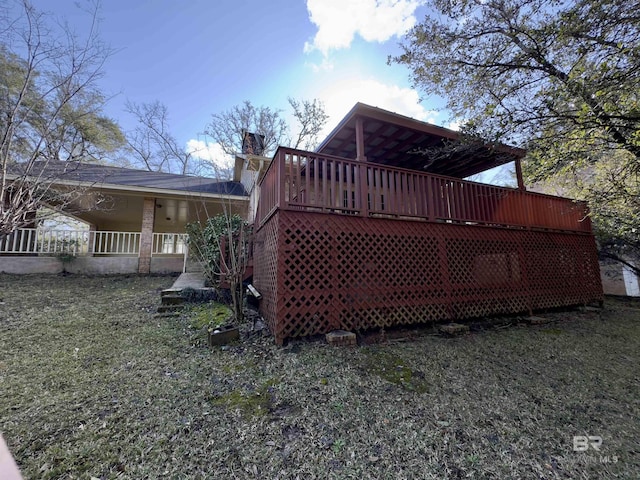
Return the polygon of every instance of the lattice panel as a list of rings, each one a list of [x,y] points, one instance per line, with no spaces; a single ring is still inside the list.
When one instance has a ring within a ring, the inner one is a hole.
[[[277,322],[278,262],[278,212],[261,229],[256,232],[254,240],[254,272],[253,283],[262,296],[260,303],[260,308],[263,316],[269,325],[270,330],[277,338],[281,338],[281,326]]]
[[[261,308],[280,344],[285,338],[323,333],[339,328],[353,330],[449,319],[460,319],[494,314],[524,312],[528,310],[578,304],[602,299],[602,293],[594,239],[588,235],[382,219],[376,219],[305,212],[279,211],[258,233],[258,241],[265,240],[262,246],[256,243],[255,260],[256,284],[264,297]],[[278,254],[276,263],[274,247]]]

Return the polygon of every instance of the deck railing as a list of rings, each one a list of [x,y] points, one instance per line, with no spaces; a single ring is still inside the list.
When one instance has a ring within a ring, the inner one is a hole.
[[[257,220],[260,226],[278,209],[299,210],[376,217],[424,220],[430,221],[575,231],[590,233],[591,229],[586,203],[569,199],[420,172],[280,147],[262,181]]]
[[[122,255],[137,256],[139,252],[141,232],[135,232],[39,229],[19,229],[4,237],[0,237],[0,254],[54,255],[69,254],[78,256],[89,255]],[[187,235],[179,233],[154,233],[152,255],[186,254]]]

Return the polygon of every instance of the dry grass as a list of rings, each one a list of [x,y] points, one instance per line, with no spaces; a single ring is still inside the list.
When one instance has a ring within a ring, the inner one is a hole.
[[[640,303],[611,301],[602,313],[573,312],[549,314],[555,321],[549,325],[492,329],[453,339],[429,335],[429,331],[410,332],[411,341],[396,341],[354,348],[332,348],[320,342],[300,341],[278,349],[269,338],[254,336],[235,346],[210,350],[198,343],[187,318],[153,318],[161,289],[171,285],[171,278],[0,277],[0,427],[26,478],[280,478],[357,478],[361,479],[438,478],[634,478],[640,470],[640,372]],[[601,451],[573,452],[573,435],[600,435],[603,439]]]

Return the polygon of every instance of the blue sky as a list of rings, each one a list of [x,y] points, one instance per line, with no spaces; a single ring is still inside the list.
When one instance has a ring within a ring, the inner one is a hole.
[[[434,98],[424,98],[420,103],[420,94],[410,88],[408,71],[404,66],[386,64],[387,55],[397,53],[401,35],[426,13],[419,0],[103,0],[101,7],[100,37],[116,51],[104,66],[105,76],[101,82],[102,90],[113,97],[107,105],[106,113],[118,121],[125,130],[133,127],[132,120],[124,110],[125,100],[141,103],[158,100],[168,107],[172,129],[176,137],[186,145],[205,140],[201,134],[213,113],[219,113],[248,99],[254,104],[287,110],[287,97],[322,100],[330,117],[326,132],[333,128],[356,102],[360,101],[416,118],[449,126],[447,114],[433,112],[443,103]],[[88,0],[31,0],[37,8],[55,13],[81,32],[89,17],[77,7],[90,5]]]

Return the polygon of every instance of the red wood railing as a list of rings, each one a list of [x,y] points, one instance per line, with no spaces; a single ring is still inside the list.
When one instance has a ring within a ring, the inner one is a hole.
[[[586,203],[564,198],[489,185],[420,172],[280,147],[260,184],[261,189],[257,217],[258,226],[262,224],[278,209],[309,211],[377,217],[456,222],[460,223],[564,230],[591,233],[591,228]]]

